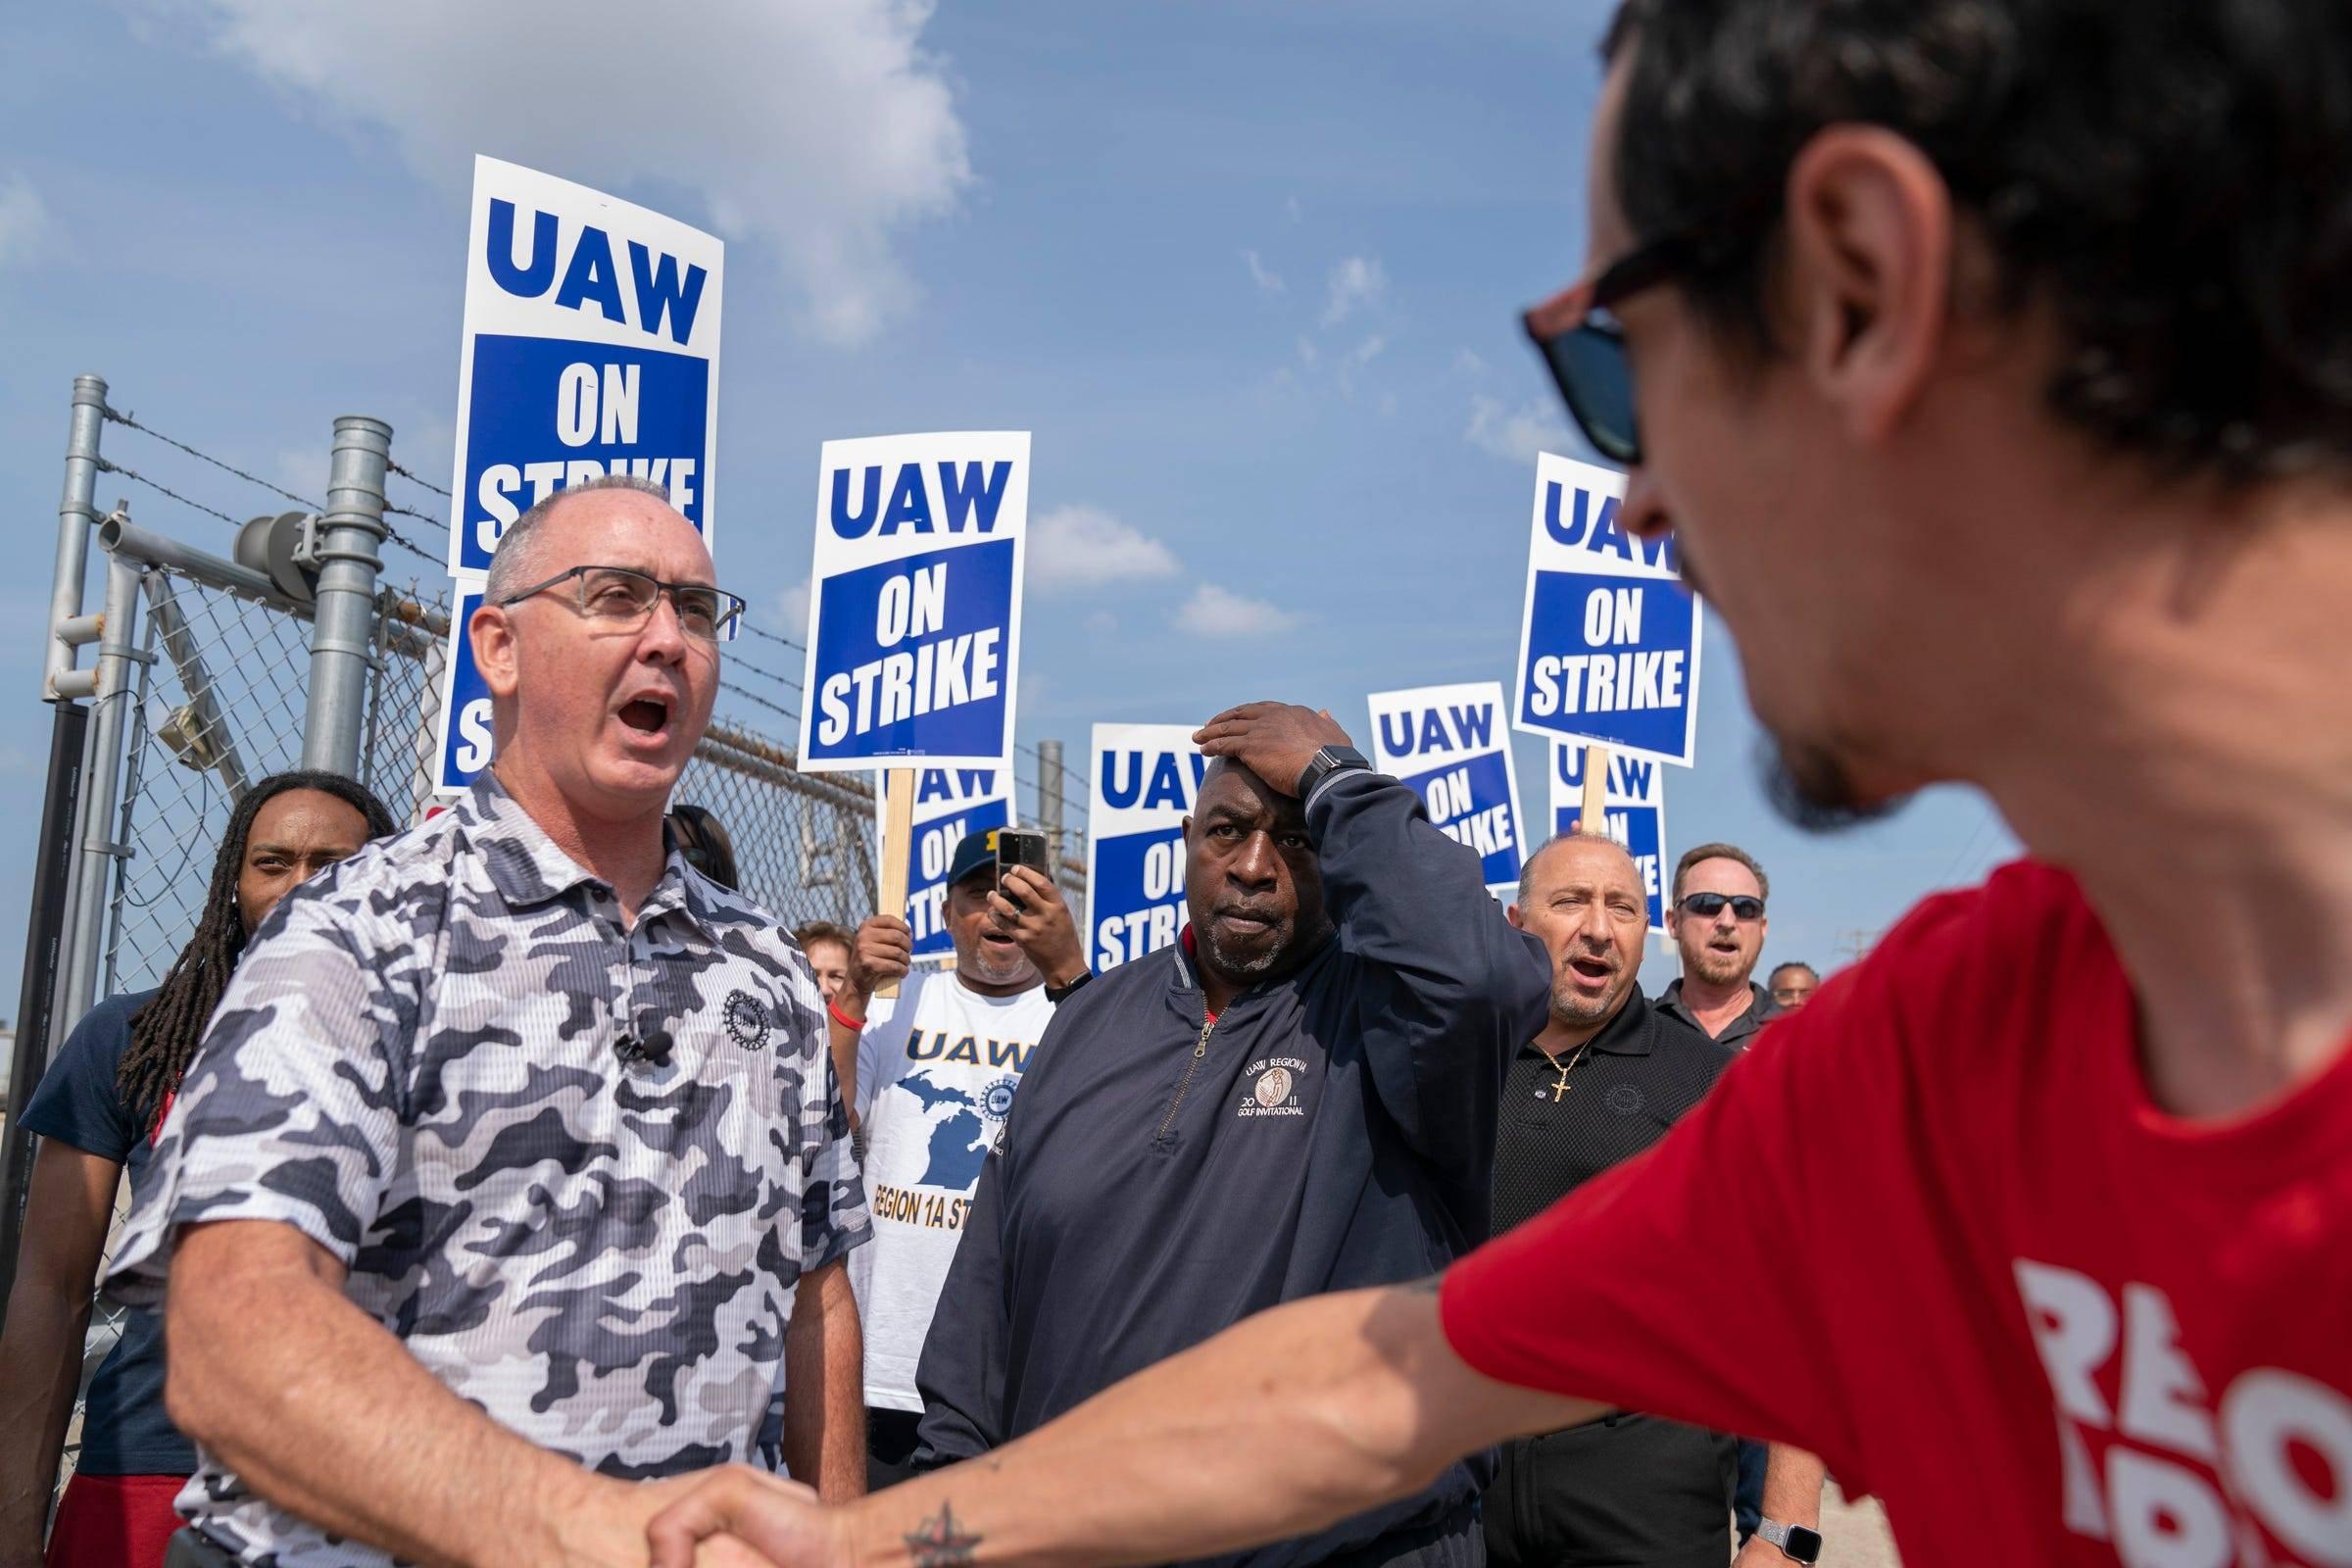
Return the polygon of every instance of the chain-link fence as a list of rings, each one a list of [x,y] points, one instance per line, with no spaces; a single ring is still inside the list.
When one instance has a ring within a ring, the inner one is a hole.
[[[147,618],[133,704],[118,842],[126,848],[108,925],[103,990],[106,994],[157,984],[201,915],[219,838],[229,808],[246,783],[300,763],[309,626],[294,615],[156,568],[144,579]],[[676,799],[710,809],[732,838],[743,890],[789,926],[819,918],[853,923],[871,908],[876,848],[872,789],[863,776],[799,773],[789,749],[738,721],[714,722],[676,790]],[[415,819],[430,801],[447,621],[444,603],[406,591],[381,594],[360,775],[401,820]]]
[[[309,609],[279,596],[233,589],[233,579],[186,565],[142,561],[129,683],[96,701],[123,705],[120,799],[107,836],[114,847],[96,976],[100,997],[159,984],[201,918],[220,839],[236,800],[257,780],[302,764],[312,662]],[[879,829],[871,775],[801,773],[789,745],[764,732],[797,733],[800,683],[761,661],[799,665],[800,643],[760,627],[726,653],[717,713],[673,795],[710,811],[729,833],[742,889],[789,927],[819,918],[853,925],[873,906]],[[401,821],[418,821],[433,802],[449,607],[438,582],[381,589],[375,602],[358,774]],[[1014,818],[1058,817],[1059,877],[1075,911],[1083,907],[1085,780],[1059,763],[1059,748],[1017,750]],[[107,409],[106,417],[290,501],[303,499]],[[85,1344],[82,1389],[119,1335],[119,1313],[100,1301]],[[111,461],[100,466],[201,514],[234,523],[233,515]],[[59,1477],[61,1487],[74,1468],[82,1416],[77,1404]],[[398,534],[389,541],[419,560],[432,558]],[[397,505],[386,510],[432,524],[429,514]],[[395,463],[390,471],[423,485]]]

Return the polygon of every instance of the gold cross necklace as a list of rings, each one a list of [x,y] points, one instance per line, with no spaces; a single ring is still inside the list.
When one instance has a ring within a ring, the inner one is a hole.
[[[1588,1054],[1591,1044],[1590,1039],[1577,1048],[1564,1064],[1558,1056],[1538,1045],[1537,1049],[1544,1054],[1547,1061],[1559,1074],[1557,1081],[1551,1087],[1551,1102],[1558,1104],[1569,1088],[1569,1075]]]

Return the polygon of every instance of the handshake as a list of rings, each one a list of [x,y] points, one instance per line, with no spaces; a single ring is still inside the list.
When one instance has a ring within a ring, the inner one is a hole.
[[[658,1508],[645,1523],[645,1540],[657,1568],[825,1568],[871,1560],[872,1554],[853,1551],[850,1512],[824,1506],[811,1487],[747,1466],[733,1465],[638,1488],[637,1506]],[[964,1540],[943,1527],[938,1549],[922,1552],[911,1536],[905,1544],[911,1563],[940,1565],[975,1562],[976,1537]]]

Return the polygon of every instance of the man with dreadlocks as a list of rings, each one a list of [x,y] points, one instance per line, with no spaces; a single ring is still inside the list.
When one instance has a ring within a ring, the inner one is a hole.
[[[221,838],[202,917],[159,988],[106,998],[81,1020],[45,1075],[25,1111],[25,1127],[43,1139],[30,1186],[24,1239],[0,1347],[0,1568],[30,1568],[43,1562],[42,1533],[78,1379],[97,1265],[124,1166],[136,1183],[153,1152],[153,1136],[254,928],[295,885],[396,828],[386,808],[366,788],[333,773],[304,770],[267,777],[244,793]],[[154,1568],[178,1522],[172,1500],[197,1465],[194,1451],[165,1411],[163,1324],[159,1313],[133,1308],[87,1391],[78,1460],[46,1549],[49,1568]]]
[[[776,918],[697,869],[663,817],[718,690],[720,647],[743,604],[714,585],[710,552],[658,484],[618,476],[561,490],[507,527],[468,630],[493,705],[494,765],[445,813],[340,865],[283,902],[222,998],[209,1037],[165,1126],[110,1282],[128,1299],[155,1299],[169,1264],[170,1411],[199,1446],[200,1469],[180,1497],[182,1557],[301,1568],[365,1568],[392,1561],[642,1564],[663,1483],[724,1461],[783,1460],[797,1479],[840,1498],[863,1488],[862,1344],[845,1259],[870,1229],[812,971]]]

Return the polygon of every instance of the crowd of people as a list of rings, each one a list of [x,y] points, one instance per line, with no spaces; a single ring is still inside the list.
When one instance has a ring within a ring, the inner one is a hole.
[[[1679,549],[1731,626],[1793,812],[1851,819],[1943,778],[1983,785],[2030,851],[1981,887],[1930,898],[1849,972],[1766,971],[1766,869],[1724,842],[1680,857],[1667,894],[1680,978],[1653,1001],[1639,986],[1646,890],[1622,846],[1573,834],[1535,848],[1509,902],[1324,711],[1252,701],[1203,722],[1179,942],[1097,975],[1055,888],[968,836],[948,870],[953,967],[917,969],[903,920],[787,932],[709,871],[724,842],[668,824],[672,789],[710,716],[727,604],[700,538],[655,485],[616,476],[555,493],[508,527],[470,632],[494,707],[495,765],[450,811],[402,834],[344,782],[294,774],[249,793],[228,830],[203,925],[160,990],[93,1012],[37,1097],[36,1242],[5,1328],[6,1553],[32,1560],[112,1185],[128,1165],[134,1200],[106,1286],[145,1318],[103,1368],[52,1561],[152,1560],[172,1489],[172,1564],[705,1563],[1720,1564],[1814,1560],[1824,1472],[1884,1496],[1907,1557],[2144,1565],[2352,1564],[2352,744],[2339,686],[2352,646],[2352,318],[2344,321],[2352,19],[2340,6],[1934,0],[1899,7],[1631,0],[1612,28],[1593,159],[1590,277],[1529,317],[1582,432],[1630,473],[1621,525]]]
[[[1497,906],[1474,856],[1433,829],[1412,792],[1373,773],[1329,717],[1273,704],[1237,709],[1202,731],[1213,758],[1186,837],[1190,920],[1178,948],[1095,976],[1061,890],[1030,867],[1001,864],[993,830],[960,839],[945,876],[951,963],[917,965],[904,918],[778,929],[736,894],[724,827],[668,800],[707,709],[716,662],[688,602],[708,573],[692,532],[652,486],[612,480],[563,492],[508,530],[480,639],[505,739],[495,768],[451,811],[404,835],[365,789],[330,773],[282,773],[248,790],[226,827],[200,929],[158,990],[108,999],[75,1029],[27,1114],[44,1143],[0,1360],[12,1405],[0,1563],[35,1561],[75,1386],[97,1254],[125,1165],[138,1202],[113,1269],[124,1299],[155,1301],[168,1276],[174,1375],[166,1379],[166,1313],[137,1304],[88,1391],[77,1462],[45,1547],[50,1564],[158,1563],[186,1516],[184,1551],[288,1563],[441,1553],[514,1512],[560,1453],[578,1517],[534,1521],[555,1533],[646,1506],[659,1492],[593,1484],[740,1459],[773,1466],[842,1498],[1001,1446],[1145,1366],[1284,1299],[1424,1275],[1645,1146],[1693,1103],[1776,1005],[1748,984],[1765,935],[1762,869],[1733,845],[1702,845],[1676,866],[1670,922],[1693,990],[1649,1004],[1639,989],[1647,908],[1630,853],[1608,839],[1561,837],[1529,856],[1516,901]],[[1734,1439],[1629,1414],[1464,1460],[1419,1496],[1258,1557],[1268,1561],[1698,1563],[1723,1558],[1732,1515]],[[1812,1525],[1820,1477],[1792,1449],[1775,1453],[1773,1528]],[[668,608],[602,606],[593,575],[609,565],[673,579]],[[418,1506],[444,1463],[439,1442],[479,1461],[464,1506]],[[265,1299],[285,1330],[263,1345],[230,1329]]]

